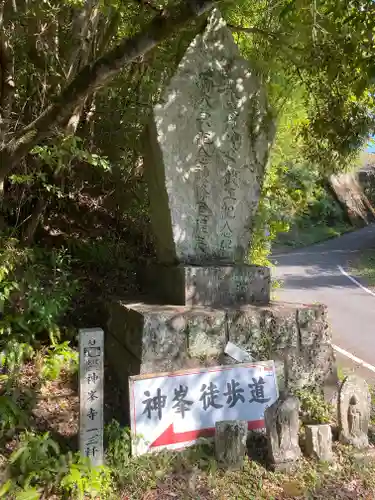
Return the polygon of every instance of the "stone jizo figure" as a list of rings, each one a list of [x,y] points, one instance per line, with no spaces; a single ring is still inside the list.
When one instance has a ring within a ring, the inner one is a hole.
[[[269,449],[269,458],[271,467],[275,470],[285,471],[289,470],[300,457],[301,453],[298,440],[299,422],[299,399],[291,395],[287,395],[280,398],[265,411],[265,420]]]
[[[362,430],[361,427],[361,412],[359,408],[359,402],[357,396],[353,395],[350,400],[349,404],[348,413],[348,423],[349,431],[350,435],[355,436],[359,436]]]
[[[368,429],[370,416],[371,400],[371,396],[366,382],[358,376],[353,375],[346,377],[340,389],[339,408],[339,420],[340,436],[339,438],[342,443],[351,445],[357,448],[366,448],[368,445]]]

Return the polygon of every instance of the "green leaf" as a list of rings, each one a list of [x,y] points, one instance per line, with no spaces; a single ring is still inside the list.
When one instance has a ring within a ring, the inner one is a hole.
[[[27,447],[26,446],[22,446],[17,449],[10,455],[9,462],[10,464],[14,464],[22,455],[23,454],[27,451]]]
[[[41,497],[41,495],[38,490],[34,488],[30,488],[17,494],[16,499],[17,500],[39,500]]]
[[[51,439],[49,439],[48,442],[49,447],[53,449],[57,456],[60,452],[60,449],[58,443]]]
[[[288,13],[292,12],[295,8],[296,0],[290,0],[286,6],[282,9],[279,15],[279,18],[282,19],[287,16]]]
[[[0,488],[0,498],[4,497],[10,490],[13,484],[11,479],[10,479],[4,483]]]

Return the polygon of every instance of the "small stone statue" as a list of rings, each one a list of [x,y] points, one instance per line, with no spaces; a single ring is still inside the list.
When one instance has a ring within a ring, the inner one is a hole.
[[[222,421],[216,422],[215,433],[215,452],[217,460],[220,466],[232,470],[237,470],[242,468],[246,451],[246,443],[248,431],[248,421],[235,420],[233,421]]]
[[[364,448],[368,447],[368,429],[370,416],[371,398],[367,383],[359,377],[354,375],[349,375],[344,381],[340,389],[339,410],[340,441],[345,444],[349,444],[357,448]]]
[[[332,447],[332,432],[330,424],[319,424],[317,425],[306,425],[305,429],[306,447],[306,452],[307,456],[310,456],[322,461],[329,461],[333,460]]]
[[[272,468],[279,471],[289,471],[301,455],[298,438],[299,424],[299,399],[291,395],[286,395],[278,399],[275,403],[265,410],[265,420],[269,449],[269,457]]]

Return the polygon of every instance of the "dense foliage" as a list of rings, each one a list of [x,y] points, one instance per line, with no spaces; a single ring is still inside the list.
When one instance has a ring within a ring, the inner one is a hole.
[[[222,10],[241,52],[258,73],[267,89],[278,130],[272,150],[250,254],[252,262],[267,263],[268,241],[295,224],[344,222],[340,211],[325,190],[325,176],[349,167],[374,129],[375,17],[373,3],[366,0],[247,0],[210,2],[203,0],[55,0],[34,1],[0,0],[0,325],[0,361],[2,366],[0,404],[0,442],[16,444],[6,458],[8,479],[0,492],[5,498],[18,494],[20,498],[39,498],[43,486],[72,497],[110,490],[109,470],[94,471],[77,456],[62,451],[50,436],[29,428],[34,394],[21,388],[20,370],[31,362],[41,386],[64,371],[74,373],[77,361],[74,332],[67,326],[100,321],[102,296],[117,289],[133,293],[136,286],[133,264],[153,256],[153,242],[149,231],[147,189],[143,178],[142,133],[151,109],[194,35],[203,29],[208,8],[214,3]],[[128,450],[118,450],[113,443],[109,454],[128,457]]]
[[[116,220],[131,217],[145,221],[147,202],[142,179],[141,134],[152,104],[157,100],[163,85],[174,70],[192,36],[201,29],[205,19],[195,14],[206,2],[164,2],[134,0],[126,3],[109,0],[75,0],[35,2],[17,2],[2,0],[1,28],[0,177],[4,183],[3,225],[14,227],[13,235],[31,242],[37,228],[43,225],[49,214],[64,211],[67,206],[79,203],[87,194],[109,205]],[[292,160],[314,168],[322,175],[347,165],[372,130],[374,58],[373,44],[374,14],[371,2],[361,1],[260,0],[256,2],[242,0],[238,2],[219,2],[242,52],[258,70],[269,90],[270,99],[279,120],[283,121],[289,115],[295,140],[288,142],[279,135],[276,147],[278,156],[296,155]],[[174,23],[174,33],[165,19],[179,18],[188,3],[192,6],[190,15]],[[142,37],[153,38],[153,44],[138,46]],[[298,107],[298,120],[290,119]],[[49,221],[49,233],[56,223]],[[118,50],[113,49],[121,41]]]

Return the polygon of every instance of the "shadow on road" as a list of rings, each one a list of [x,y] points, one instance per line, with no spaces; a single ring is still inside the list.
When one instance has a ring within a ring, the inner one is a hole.
[[[298,303],[324,303],[328,308],[328,316],[332,331],[333,342],[345,351],[375,366],[375,297],[370,294],[354,283],[340,271],[339,266],[351,274],[349,264],[359,251],[375,247],[375,224],[326,242],[288,253],[273,255],[271,260],[276,265],[272,270],[272,278],[281,281],[281,288],[275,291],[275,301],[284,301]],[[344,357],[345,365],[350,361],[350,357]],[[351,275],[357,279],[361,284],[361,278]]]
[[[307,289],[330,288],[337,287],[342,288],[355,289],[361,292],[361,289],[348,279],[346,278],[337,270],[338,275],[330,274],[320,274],[324,271],[321,268],[320,272],[308,275],[292,275],[284,274],[282,280],[282,286],[289,289]]]
[[[276,266],[273,271],[273,277],[282,280],[282,288],[289,289],[302,289],[331,288],[336,287],[352,289],[358,288],[356,285],[341,273],[338,266],[347,267],[348,263],[357,252],[354,250],[350,251],[344,250],[330,250],[332,251],[312,252],[307,251],[284,255],[279,257],[276,256],[272,258],[273,262]]]

